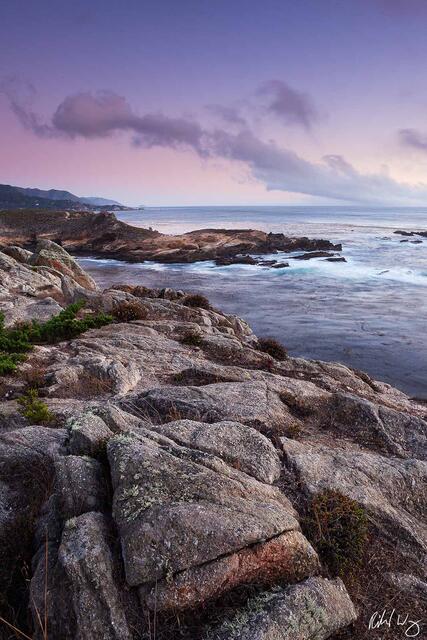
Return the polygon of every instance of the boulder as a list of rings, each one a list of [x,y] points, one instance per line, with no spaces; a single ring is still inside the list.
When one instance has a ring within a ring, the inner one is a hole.
[[[91,291],[95,291],[97,287],[95,282],[80,266],[61,246],[54,242],[49,240],[44,239],[38,241],[36,249],[29,262],[31,265],[48,267],[64,275],[70,277],[74,280],[82,287]]]
[[[427,463],[414,459],[400,459],[366,452],[348,444],[345,448],[329,442],[299,442],[286,438],[281,438],[287,465],[296,475],[300,487],[310,498],[327,489],[335,490],[349,497],[364,506],[373,525],[383,540],[388,540],[394,546],[395,538],[399,537],[399,544],[395,554],[411,560],[416,564],[426,565],[427,559],[427,524],[424,516],[427,511]]]
[[[422,418],[388,408],[350,394],[337,393],[332,396],[330,406],[331,425],[341,436],[350,437],[359,444],[378,451],[403,457],[413,457],[422,460],[427,460],[427,422]]]
[[[157,422],[162,422],[170,421],[172,416],[207,422],[218,422],[224,420],[231,420],[268,431],[282,428],[287,412],[285,406],[277,394],[269,390],[265,382],[260,381],[236,382],[209,384],[202,387],[175,387],[167,386],[150,390],[132,398],[132,404]]]
[[[13,245],[2,247],[1,251],[5,254],[11,257],[20,263],[24,264],[28,264],[32,256],[32,252],[25,249],[19,246]]]
[[[67,425],[69,432],[69,438],[68,449],[71,454],[79,456],[101,457],[105,454],[107,441],[113,436],[113,432],[109,429],[103,420],[98,416],[91,412],[85,412],[79,416],[69,419]]]
[[[109,504],[109,496],[108,483],[102,465],[96,460],[86,457],[72,455],[58,457],[55,461],[55,486],[54,490],[58,504],[58,510],[63,521],[73,518],[92,511],[107,511]]]
[[[266,437],[255,430],[236,422],[226,421],[215,423],[203,423],[190,420],[180,420],[161,425],[151,426],[151,429],[168,437],[178,444],[216,455],[235,468],[252,476],[262,482],[271,484],[279,478],[281,470],[281,463],[276,449]]]
[[[246,547],[237,552],[179,573],[174,579],[166,579],[159,582],[147,592],[145,587],[139,588],[142,605],[158,611],[177,611],[189,608],[193,609],[217,597],[226,590],[230,590],[241,585],[261,584],[265,587],[278,582],[285,583],[293,583],[320,571],[320,565],[316,554],[300,531],[289,531],[270,540]]]
[[[236,616],[206,636],[206,640],[325,640],[341,629],[346,627],[356,620],[357,614],[343,583],[341,580],[328,580],[320,578],[310,578],[300,584],[264,593],[251,599],[243,610],[239,610]]]
[[[286,533],[296,533],[270,547],[277,569],[274,573],[275,578],[286,576],[290,582],[317,571],[318,563],[316,555],[300,533],[296,515],[289,501],[281,492],[229,466],[219,458],[207,453],[177,445],[170,439],[147,430],[144,434],[121,434],[111,439],[107,447],[114,491],[113,514],[119,531],[127,581],[131,586],[142,586],[142,595],[156,582],[167,579],[172,592],[165,591],[165,609],[175,601],[174,590],[182,595],[182,582],[189,597],[184,594],[179,606],[186,607],[190,600],[194,603],[235,586],[246,579],[260,577],[270,558],[268,549],[241,555],[230,564],[213,562],[240,552],[250,545],[267,543]],[[231,576],[228,584],[223,578],[227,575]],[[179,580],[175,590],[174,578]]]
[[[50,489],[54,475],[54,459],[60,455],[66,436],[66,431],[62,429],[52,429],[44,427],[26,427],[0,435],[0,594],[7,595],[8,589],[23,580],[22,572],[24,565],[30,563],[32,539],[35,529],[35,522],[46,496]]]
[[[111,547],[112,531],[105,516],[99,513],[88,513],[68,521],[64,528],[58,554],[58,560],[64,572],[68,584],[69,602],[57,602],[58,609],[62,606],[68,609],[75,622],[74,640],[93,640],[98,637],[107,640],[133,640],[127,619],[125,601],[126,592],[122,590],[116,576],[116,562]]]

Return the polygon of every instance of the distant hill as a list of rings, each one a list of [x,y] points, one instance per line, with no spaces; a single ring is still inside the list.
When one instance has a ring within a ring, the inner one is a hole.
[[[0,209],[23,209],[34,208],[64,210],[86,210],[107,209],[119,210],[128,208],[115,201],[97,197],[80,197],[67,191],[53,189],[47,190],[43,190],[35,188],[26,188],[9,185],[0,185]]]

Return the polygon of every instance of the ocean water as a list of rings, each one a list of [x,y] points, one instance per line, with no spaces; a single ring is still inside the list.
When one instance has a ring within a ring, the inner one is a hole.
[[[301,262],[292,260],[292,254],[277,254],[271,257],[289,262],[291,267],[279,270],[245,265],[218,267],[209,262],[188,265],[132,264],[117,261],[82,258],[80,262],[102,286],[123,282],[159,287],[168,286],[202,293],[223,310],[246,318],[258,336],[272,336],[282,341],[292,355],[330,361],[338,361],[366,371],[374,377],[396,386],[412,396],[427,399],[427,238],[420,244],[399,241],[406,238],[393,233],[396,229],[427,230],[427,209],[404,208],[382,209],[345,207],[191,207],[187,208],[150,208],[140,212],[124,212],[117,214],[120,219],[136,226],[151,227],[165,233],[179,233],[202,228],[254,228],[293,235],[323,238],[342,243],[346,263],[332,263],[319,259]]]

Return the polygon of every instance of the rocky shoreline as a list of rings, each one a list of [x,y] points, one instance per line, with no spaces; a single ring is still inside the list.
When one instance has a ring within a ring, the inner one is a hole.
[[[224,261],[231,263],[242,261],[242,257],[250,254],[255,265],[262,260],[252,256],[275,253],[279,251],[289,252],[293,251],[324,252],[327,258],[342,250],[342,246],[323,239],[292,238],[280,233],[267,233],[262,231],[247,229],[242,230],[204,229],[174,236],[162,234],[160,232],[131,226],[118,220],[113,213],[99,213],[68,211],[21,211],[0,211],[0,246],[17,245],[33,250],[38,240],[45,239],[57,242],[72,254],[105,257],[134,262],[152,261],[166,263],[192,263],[198,261],[213,260],[220,264]]]
[[[242,319],[222,313],[201,296],[124,284],[103,291],[51,237],[63,231],[62,246],[76,251],[87,240],[102,243],[101,251],[120,251],[119,245],[128,231],[112,216],[97,217],[99,229],[92,230],[93,218],[71,214],[54,228],[48,215],[36,241],[31,225],[18,231],[1,215],[1,243],[26,245],[0,252],[0,310],[4,315],[0,351],[22,348],[22,335],[30,336],[22,321],[35,321],[39,327],[77,302],[82,301],[54,332],[41,334],[13,370],[0,378],[0,639],[14,637],[9,624],[39,640],[138,640],[295,640],[399,638],[405,630],[392,624],[369,630],[371,615],[389,608],[419,625],[421,638],[426,631],[427,487],[426,407],[386,384],[341,364],[292,358],[274,341],[257,338]],[[196,249],[170,246],[171,238],[144,229],[130,251],[141,258],[141,243],[167,243],[166,255],[226,257],[277,246],[294,241],[259,232],[205,232]],[[81,330],[95,314],[102,314],[103,326]],[[114,226],[116,238],[104,239]],[[327,250],[307,245],[299,249]]]

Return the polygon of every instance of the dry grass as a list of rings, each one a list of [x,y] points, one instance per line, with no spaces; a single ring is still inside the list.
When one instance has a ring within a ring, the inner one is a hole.
[[[147,310],[140,304],[136,302],[130,301],[124,301],[115,305],[112,312],[113,317],[116,321],[121,323],[139,320],[147,319]]]

